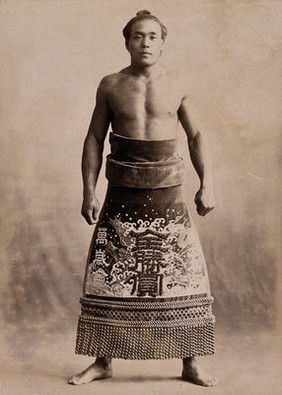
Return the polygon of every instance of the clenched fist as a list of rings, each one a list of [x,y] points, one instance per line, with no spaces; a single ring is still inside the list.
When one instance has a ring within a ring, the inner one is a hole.
[[[84,198],[82,205],[81,212],[82,215],[90,226],[96,223],[98,218],[99,208],[100,210],[100,204],[97,198],[95,196],[93,197],[88,197]]]
[[[203,187],[201,187],[196,194],[195,197],[194,201],[196,205],[198,215],[204,216],[207,214],[214,208],[215,204],[214,194],[212,189],[207,189]]]

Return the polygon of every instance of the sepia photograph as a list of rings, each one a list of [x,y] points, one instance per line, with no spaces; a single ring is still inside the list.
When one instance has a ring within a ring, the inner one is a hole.
[[[282,78],[282,1],[275,0],[0,0],[1,66],[1,269],[1,335],[0,395],[63,395],[74,394],[160,395],[173,394],[256,395],[281,394],[282,354],[281,186]]]

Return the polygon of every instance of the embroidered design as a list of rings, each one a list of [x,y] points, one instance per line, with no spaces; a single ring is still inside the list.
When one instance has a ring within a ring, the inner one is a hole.
[[[164,186],[154,171],[148,170],[147,176],[143,171],[132,177],[127,173],[123,179],[121,173],[110,173],[115,186],[109,184],[103,207],[95,230],[87,264],[83,296],[81,300],[82,310],[78,325],[76,352],[80,354],[115,358],[138,359],[182,358],[192,356],[210,354],[214,353],[214,318],[212,311],[208,277],[202,251],[185,203],[182,186]],[[161,141],[139,140],[111,135],[111,159],[127,163],[128,161],[139,162],[140,166],[152,167],[163,174],[163,165],[176,158],[176,143],[175,139]],[[176,179],[174,172],[168,176],[174,183]],[[131,183],[125,187],[123,180]],[[136,181],[136,189],[132,183]]]
[[[196,244],[197,238],[187,215],[176,215],[174,219],[157,217],[153,220],[147,220],[139,219],[135,222],[123,221],[117,216],[98,228],[89,266],[89,276],[87,284],[87,293],[94,292],[98,295],[133,296],[146,296],[155,297],[159,296],[182,295],[184,290],[186,294],[206,292],[204,279],[205,275],[203,260],[199,254],[199,249]]]

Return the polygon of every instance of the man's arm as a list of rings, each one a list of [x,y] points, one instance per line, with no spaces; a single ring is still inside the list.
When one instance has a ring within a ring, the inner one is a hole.
[[[111,119],[111,113],[107,99],[105,89],[106,82],[102,80],[97,91],[96,104],[86,138],[84,144],[82,159],[83,194],[83,200],[81,212],[82,215],[90,225],[96,223],[100,205],[98,200],[97,200],[95,191],[98,178],[102,163],[102,159],[104,144],[104,142]]]
[[[212,175],[211,174],[211,163],[207,148],[203,135],[193,125],[188,115],[188,101],[186,97],[184,97],[178,110],[178,116],[182,126],[184,129],[187,136],[190,158],[200,180],[200,187],[195,196],[195,201],[198,214],[204,216],[214,208],[215,203],[214,199]]]

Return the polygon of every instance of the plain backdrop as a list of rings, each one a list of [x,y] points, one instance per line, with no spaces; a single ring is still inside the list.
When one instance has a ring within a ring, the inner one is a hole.
[[[96,89],[102,77],[128,65],[129,61],[121,31],[128,20],[140,9],[147,9],[156,14],[169,29],[162,61],[165,66],[184,71],[191,104],[197,115],[199,128],[208,139],[213,159],[213,172],[217,202],[216,209],[205,218],[198,218],[192,201],[199,185],[193,167],[188,165],[186,189],[190,208],[198,230],[208,265],[218,329],[232,333],[278,333],[281,290],[281,226],[280,213],[281,205],[280,168],[281,164],[282,40],[282,1],[243,1],[189,0],[184,1],[74,0],[51,1],[35,0],[2,0],[0,4],[1,66],[0,76],[1,94],[1,289],[2,318],[4,323],[3,340],[10,353],[30,355],[34,352],[36,334],[75,332],[87,252],[93,230],[80,215],[82,188],[80,169],[82,147],[94,107]],[[103,201],[106,184],[102,173],[99,181],[98,196]]]

